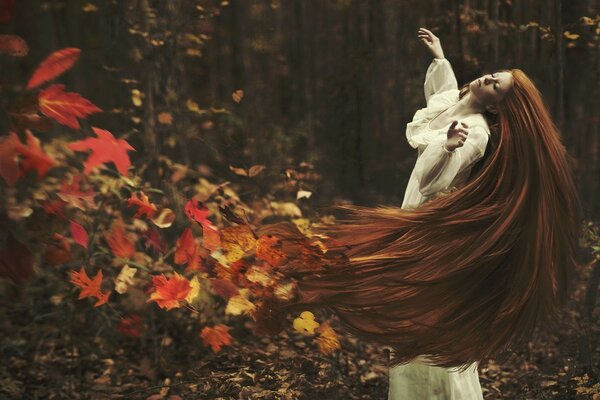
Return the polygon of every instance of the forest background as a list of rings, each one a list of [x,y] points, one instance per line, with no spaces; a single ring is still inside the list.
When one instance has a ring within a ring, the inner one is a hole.
[[[172,229],[184,231],[188,204],[182,199],[205,193],[197,199],[210,203],[210,194],[220,190],[220,205],[234,197],[238,209],[260,211],[260,223],[318,216],[319,208],[341,202],[369,205],[400,204],[417,155],[405,140],[404,129],[416,110],[424,106],[423,81],[431,56],[416,37],[418,27],[430,28],[440,39],[460,84],[500,68],[520,68],[534,79],[554,117],[569,152],[585,216],[581,258],[589,261],[579,273],[566,321],[557,332],[516,351],[507,361],[485,363],[480,371],[486,399],[525,396],[599,399],[596,366],[600,364],[596,296],[600,273],[597,265],[600,176],[600,20],[597,1],[483,0],[381,0],[85,1],[0,0],[0,35],[15,35],[26,42],[26,51],[14,40],[0,44],[0,135],[17,130],[23,139],[31,121],[21,114],[29,95],[26,86],[37,66],[53,52],[66,48],[81,49],[80,59],[56,80],[102,109],[81,121],[78,129],[45,121],[32,129],[47,151],[63,164],[73,166],[73,158],[57,156],[60,145],[92,136],[93,127],[102,127],[136,148],[129,155],[135,170],[133,187],[157,196],[173,210]],[[306,398],[327,393],[345,398],[385,398],[387,381],[382,350],[341,336],[341,351],[322,355],[306,336],[292,330],[277,339],[245,335],[249,322],[229,322],[239,350],[212,351],[190,332],[209,321],[221,321],[216,310],[190,321],[184,316],[158,310],[153,303],[133,309],[123,329],[123,315],[77,301],[68,274],[95,258],[91,250],[79,259],[69,251],[69,263],[48,263],[51,230],[28,235],[39,221],[31,216],[37,194],[51,189],[29,175],[14,188],[2,185],[2,213],[8,217],[1,239],[6,244],[9,231],[38,256],[31,275],[6,274],[2,288],[3,352],[12,362],[0,368],[1,390],[10,397],[95,396],[214,398]],[[93,218],[79,220],[91,233],[90,245],[112,226],[97,215],[114,215],[112,199],[96,203]],[[107,177],[94,182],[103,194],[124,188]],[[44,182],[69,181],[73,171],[65,168]],[[205,299],[204,311],[209,303],[222,312],[228,301]],[[138,252],[128,265],[152,264]],[[140,227],[132,218],[126,225],[131,233]],[[114,247],[97,244],[95,249],[114,252]],[[118,275],[116,263],[106,275]]]

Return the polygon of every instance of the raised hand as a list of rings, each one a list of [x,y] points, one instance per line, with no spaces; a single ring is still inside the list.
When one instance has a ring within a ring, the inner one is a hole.
[[[463,126],[457,128],[458,120],[454,120],[450,126],[447,133],[447,138],[445,146],[448,151],[452,151],[457,148],[463,146],[466,139],[468,135],[468,125],[463,122],[459,123]]]
[[[439,38],[430,31],[424,28],[419,28],[418,36],[421,40],[429,49],[435,58],[444,59],[444,53]]]

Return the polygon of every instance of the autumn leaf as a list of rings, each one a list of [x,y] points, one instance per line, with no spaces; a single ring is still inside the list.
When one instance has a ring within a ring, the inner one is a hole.
[[[220,324],[213,327],[204,327],[201,332],[200,336],[204,344],[211,347],[214,352],[219,352],[223,346],[227,346],[232,344],[232,338],[229,333],[229,327],[222,324]]]
[[[6,35],[2,34],[4,35],[0,35],[0,53],[5,53],[15,57],[21,57],[25,56],[29,53],[29,49],[27,43],[20,36],[14,35]]]
[[[51,236],[51,241],[46,244],[46,248],[44,254],[44,261],[50,265],[56,266],[68,262],[71,258],[71,254],[70,245],[67,238],[55,232]]]
[[[80,56],[81,50],[77,48],[64,48],[53,53],[42,62],[35,71],[27,85],[27,89],[31,89],[43,83],[56,77],[72,67],[79,58]]]
[[[200,248],[195,241],[193,235],[191,228],[188,227],[176,242],[176,249],[174,257],[174,262],[179,265],[184,264],[188,264],[185,272],[205,270],[204,269],[201,261]]]
[[[274,267],[278,266],[284,263],[287,259],[287,255],[282,249],[282,243],[277,236],[269,234],[265,234],[260,236],[257,242],[256,249],[256,258],[260,259],[265,261]]]
[[[192,304],[196,298],[197,297],[199,296],[200,292],[200,288],[201,284],[197,275],[191,279],[190,283],[191,289],[187,296],[186,297],[186,302],[190,304]]]
[[[163,112],[158,115],[158,122],[164,125],[171,125],[173,120],[173,118],[171,114],[167,112]]]
[[[142,319],[139,315],[135,314],[128,317],[120,319],[116,327],[118,331],[122,334],[126,336],[133,337],[140,337],[144,332],[145,328]]]
[[[264,267],[253,266],[248,269],[245,275],[249,282],[256,283],[264,287],[268,287],[273,285],[275,283],[274,279],[270,276],[269,272]]]
[[[70,150],[81,151],[91,150],[92,152],[90,156],[84,164],[85,168],[83,172],[87,175],[93,168],[108,162],[113,162],[120,173],[124,176],[128,176],[128,169],[131,164],[127,151],[135,151],[135,149],[122,139],[117,139],[107,130],[92,127],[98,138],[88,138],[84,140],[71,143],[67,145]]]
[[[175,213],[171,209],[167,208],[162,208],[151,220],[157,227],[162,228],[166,228],[170,227],[175,219]]]
[[[136,268],[129,267],[129,265],[125,264],[118,275],[115,279],[115,291],[121,294],[126,293],[130,285],[133,285],[134,281],[133,279],[135,274],[136,274],[137,270]]]
[[[91,280],[82,266],[79,272],[72,270],[70,282],[81,289],[78,299],[82,299],[88,297],[95,297],[99,300],[94,304],[94,308],[104,304],[107,303],[111,291],[102,294],[101,287],[103,276],[102,270],[99,270],[94,278]]]
[[[71,220],[70,223],[70,229],[71,235],[75,243],[76,243],[87,249],[88,247],[88,234],[83,226],[76,222]]]
[[[40,205],[45,213],[50,215],[51,214],[57,215],[60,219],[67,219],[63,211],[64,205],[67,203],[60,199],[54,200],[41,200]]]
[[[136,193],[132,193],[131,197],[127,201],[128,206],[137,206],[139,207],[134,216],[136,218],[140,217],[145,214],[148,218],[152,218],[153,214],[157,211],[157,206],[150,202],[146,194],[142,191],[139,198]]]
[[[574,40],[578,39],[580,35],[579,34],[575,34],[568,31],[563,32],[563,34],[567,39]]]
[[[102,110],[86,99],[77,93],[73,92],[64,92],[65,85],[61,84],[54,84],[39,92],[39,107],[41,112],[48,117],[53,119],[59,123],[74,129],[80,129],[80,125],[76,117],[85,118],[92,113],[101,112]]]
[[[238,315],[245,314],[250,315],[256,308],[255,304],[248,300],[249,290],[244,288],[239,291],[239,294],[230,298],[226,307],[225,313],[231,315]]]
[[[314,334],[315,328],[319,327],[319,323],[315,321],[313,313],[309,311],[305,311],[300,314],[300,317],[294,319],[293,324],[294,329],[302,333]]]
[[[15,149],[16,143],[14,136],[12,135],[2,137],[0,140],[0,175],[6,182],[8,186],[14,186],[20,177],[19,164],[17,154]]]
[[[27,172],[33,169],[37,171],[37,180],[39,181],[45,176],[49,169],[55,165],[55,160],[44,152],[40,145],[40,141],[33,134],[30,130],[26,130],[26,144],[21,143],[16,133],[10,132],[15,144],[14,151],[22,156],[19,164],[20,168],[20,176],[26,176]]]
[[[146,248],[150,246],[156,249],[159,253],[163,253],[165,250],[165,243],[160,233],[156,228],[150,228],[145,232],[144,236],[145,242],[144,240],[144,245]]]
[[[181,302],[185,301],[192,288],[190,282],[184,277],[175,272],[174,275],[168,280],[163,274],[152,277],[152,283],[155,290],[151,295],[147,302],[155,301],[159,307],[169,310],[173,308],[177,308],[181,306]]]
[[[84,175],[79,174],[71,177],[71,181],[68,183],[62,181],[60,189],[57,193],[57,196],[64,201],[83,211],[87,211],[90,209],[95,209],[96,205],[94,200],[96,193],[92,188],[84,192],[81,188],[81,181]]]
[[[213,279],[209,282],[211,282],[212,290],[218,295],[223,298],[227,300],[234,296],[238,295],[239,291],[237,287],[230,280],[222,279]]]
[[[240,89],[238,90],[237,90],[232,94],[232,98],[236,103],[240,103],[243,98],[244,94],[244,91]]]
[[[209,212],[208,208],[202,206],[202,208],[198,208],[196,199],[189,199],[185,205],[184,210],[189,219],[192,221],[200,223],[204,229],[213,229],[216,231],[217,229],[208,218]]]
[[[118,219],[112,224],[111,230],[107,232],[104,232],[104,236],[114,255],[118,257],[127,258],[132,258],[136,252],[134,243],[129,238],[126,233],[124,225],[122,220]]]
[[[214,229],[207,229],[203,231],[203,247],[211,251],[211,252],[215,250],[221,246],[220,234],[218,230]]]
[[[230,262],[236,261],[243,257],[245,253],[255,249],[256,245],[256,240],[252,229],[247,225],[240,225],[234,226],[227,227],[221,230],[221,246],[225,254],[226,259]]]
[[[329,321],[325,321],[317,330],[319,334],[316,340],[321,353],[328,355],[332,353],[333,351],[341,348],[340,342],[338,336],[334,330],[330,327]]]

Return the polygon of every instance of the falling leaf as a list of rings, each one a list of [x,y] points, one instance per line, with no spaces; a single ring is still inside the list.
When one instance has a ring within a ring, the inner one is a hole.
[[[118,275],[115,279],[115,291],[119,293],[119,294],[123,294],[127,292],[129,286],[133,285],[134,281],[133,279],[138,269],[129,267],[129,265],[125,264]]]
[[[251,315],[251,312],[255,310],[256,306],[250,301],[249,301],[247,297],[249,293],[249,289],[241,289],[238,295],[231,297],[229,300],[224,313],[231,315],[239,315],[244,314]]]
[[[87,3],[82,7],[82,11],[88,13],[94,12],[98,11],[98,7],[93,4],[89,3]]]
[[[162,208],[155,217],[150,220],[158,227],[161,228],[167,228],[171,226],[175,219],[175,213],[171,209],[167,208]]]
[[[46,248],[44,254],[44,261],[50,265],[54,266],[63,264],[67,262],[71,259],[71,252],[70,245],[67,238],[55,232],[51,237],[51,241],[46,244]]]
[[[566,38],[572,40],[576,40],[580,36],[579,34],[575,34],[568,32],[570,31],[566,31],[562,33]]]
[[[173,118],[171,114],[167,112],[163,112],[158,115],[158,119],[159,123],[166,125],[171,125],[173,120]]]
[[[40,141],[35,137],[31,131],[27,130],[26,133],[26,144],[21,143],[16,133],[11,132],[14,142],[14,149],[16,153],[21,155],[22,157],[19,164],[20,168],[20,175],[25,176],[29,170],[36,170],[37,174],[37,181],[41,180],[46,174],[56,163],[54,159],[44,152],[40,145]]]
[[[240,103],[243,98],[244,94],[244,91],[240,89],[241,90],[236,90],[232,95],[233,100],[237,103]]]
[[[80,56],[81,50],[77,48],[64,48],[53,53],[44,60],[35,71],[27,85],[27,89],[31,89],[43,83],[56,77],[72,67],[79,58]]]
[[[312,193],[313,192],[303,190],[299,190],[297,193],[296,198],[297,200],[301,198],[307,198],[307,199],[311,197]]]
[[[215,229],[204,229],[203,232],[203,247],[204,247],[212,252],[221,246],[221,242],[220,235],[219,231]]]
[[[257,241],[256,250],[256,256],[257,258],[265,261],[274,267],[278,266],[284,263],[287,259],[287,255],[282,249],[282,244],[280,240],[276,236],[272,235],[261,235]]]
[[[247,225],[239,225],[237,226],[233,226],[227,227],[221,230],[221,240],[222,248],[225,254],[226,259],[230,262],[233,262],[240,259],[248,251],[254,250],[256,247],[256,240],[252,229]]]
[[[78,299],[82,299],[88,297],[95,297],[99,300],[94,305],[95,308],[106,303],[111,292],[102,293],[101,287],[103,276],[102,270],[99,270],[94,278],[91,280],[82,266],[79,272],[72,270],[70,282],[81,289]]]
[[[227,300],[239,294],[238,288],[229,280],[225,279],[213,279],[210,281],[213,290],[216,294],[223,298]]]
[[[104,232],[104,237],[115,256],[125,258],[132,258],[136,252],[134,243],[131,241],[126,233],[124,225],[122,220],[118,219],[113,222],[110,231]]]
[[[196,298],[200,293],[200,282],[197,275],[191,279],[190,283],[191,289],[186,298],[186,302],[192,304]]]
[[[208,113],[208,112],[209,111],[200,109],[199,105],[197,103],[190,99],[188,99],[186,103],[186,106],[188,110],[196,113],[202,115]]]
[[[196,222],[200,223],[205,230],[206,228],[215,230],[217,229],[208,218],[209,212],[208,208],[204,207],[198,208],[196,199],[189,199],[185,205],[184,210],[189,219]]]
[[[92,188],[84,192],[81,188],[81,182],[85,177],[85,175],[78,174],[71,177],[70,183],[62,182],[60,189],[56,194],[61,199],[65,202],[83,211],[87,211],[91,209],[95,209],[96,205],[94,200],[96,193]]]
[[[332,353],[333,351],[341,348],[340,342],[338,336],[334,330],[330,327],[329,321],[325,321],[317,330],[319,334],[316,340],[321,353],[327,355]]]
[[[294,319],[293,324],[294,329],[302,333],[314,334],[315,328],[319,327],[319,323],[315,321],[313,313],[309,311],[305,311],[300,314],[300,317]]]
[[[54,84],[39,92],[39,105],[41,113],[53,119],[59,123],[74,129],[80,129],[80,125],[77,118],[84,118],[93,113],[101,112],[102,110],[87,99],[74,92],[64,92],[65,85],[61,84]]]
[[[19,180],[20,176],[19,165],[16,150],[16,146],[15,135],[11,134],[11,135],[0,138],[0,176],[6,181],[7,185],[12,187]]]
[[[135,151],[135,149],[122,139],[117,139],[107,130],[92,127],[98,138],[88,138],[84,140],[71,143],[67,145],[70,150],[81,151],[91,150],[92,153],[84,164],[84,174],[89,174],[93,168],[108,162],[113,162],[120,173],[125,176],[128,176],[128,169],[131,164],[127,151]]]
[[[187,263],[191,261],[197,251],[197,247],[194,239],[192,229],[188,227],[184,231],[181,235],[176,242],[176,248],[174,256],[174,262],[179,265]]]
[[[151,295],[147,302],[155,301],[159,307],[169,310],[173,308],[177,308],[181,306],[181,302],[186,300],[189,293],[192,289],[190,282],[184,277],[175,272],[174,275],[168,280],[164,275],[164,274],[153,276],[152,281],[155,290]]]
[[[265,269],[257,266],[253,266],[248,269],[245,275],[249,282],[256,283],[264,287],[272,286],[275,282],[274,280]]]
[[[74,242],[78,244],[87,249],[88,247],[88,234],[84,227],[71,219],[70,223],[70,227],[71,237],[73,238]]]
[[[145,96],[137,89],[132,89],[131,91],[131,95],[132,103],[137,107],[141,107],[142,103],[142,98]]]
[[[145,328],[142,319],[139,315],[134,314],[128,317],[120,319],[116,327],[118,331],[122,334],[126,336],[133,337],[140,337],[144,332]]]
[[[204,327],[201,332],[200,336],[204,344],[211,347],[214,352],[219,352],[222,346],[227,346],[232,344],[232,338],[229,333],[229,327],[222,324],[220,324],[213,327]]]
[[[0,34],[0,54],[4,53],[14,57],[21,57],[25,56],[29,53],[29,49],[27,44],[24,39],[19,36],[15,35],[8,35]]]
[[[137,206],[139,207],[134,216],[136,218],[146,215],[148,218],[152,218],[153,214],[157,211],[157,206],[150,202],[146,194],[142,191],[139,198],[136,193],[132,193],[131,197],[128,199],[127,204],[129,207],[133,206]]]

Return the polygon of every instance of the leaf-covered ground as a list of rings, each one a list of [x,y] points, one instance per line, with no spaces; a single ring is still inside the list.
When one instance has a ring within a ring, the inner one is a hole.
[[[76,301],[76,292],[54,295],[57,285],[55,274],[41,274],[30,284],[22,289],[3,283],[1,287],[1,350],[4,361],[0,366],[0,398],[21,399],[100,399],[113,398],[136,399],[332,399],[387,399],[387,351],[345,336],[341,338],[343,350],[326,357],[317,350],[313,338],[289,329],[275,337],[257,337],[252,334],[250,320],[236,319],[231,325],[235,343],[216,353],[201,343],[195,321],[158,309],[154,310],[144,335],[139,338],[125,337],[115,330],[110,312],[94,310],[90,300]],[[578,282],[565,317],[551,334],[540,335],[527,346],[516,348],[502,364],[492,359],[480,365],[480,378],[486,399],[600,399],[600,384],[580,369],[577,363],[580,306],[590,265]],[[599,327],[596,323],[592,328],[593,365],[600,365]],[[593,316],[597,322],[599,306]],[[333,317],[333,326],[340,326]],[[293,316],[288,316],[290,328]]]

